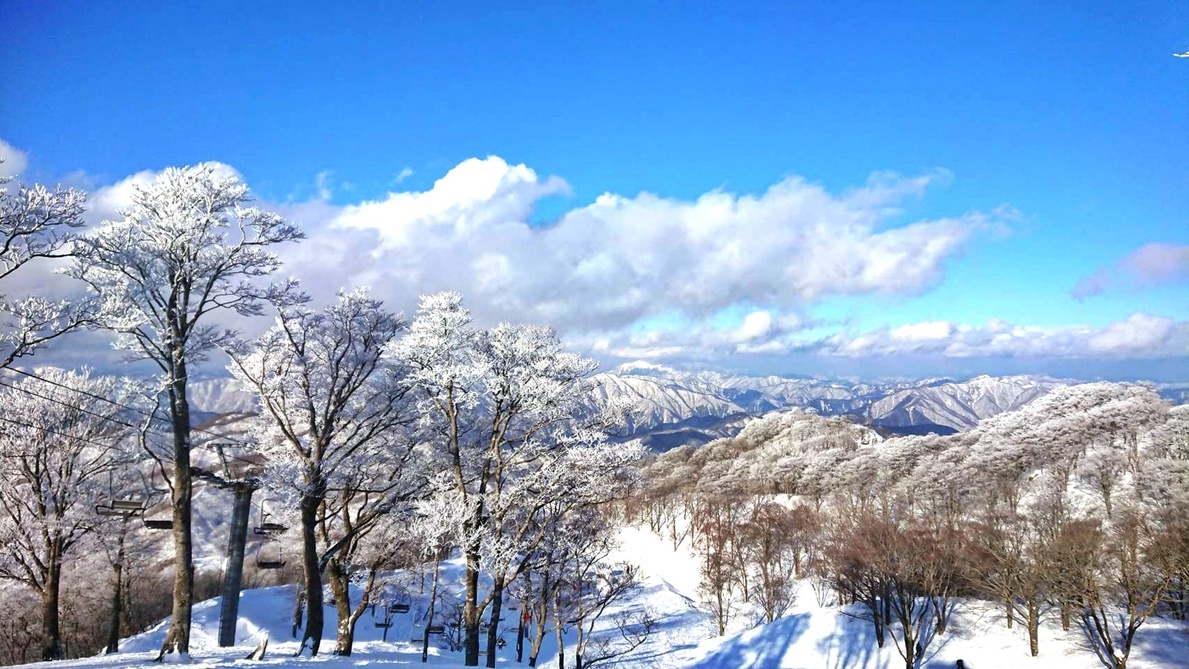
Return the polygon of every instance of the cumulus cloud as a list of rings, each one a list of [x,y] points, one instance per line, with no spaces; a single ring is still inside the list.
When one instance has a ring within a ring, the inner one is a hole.
[[[797,177],[785,179],[757,196],[714,191],[690,201],[643,193],[632,197],[607,193],[545,225],[529,222],[536,203],[545,197],[569,193],[569,185],[560,177],[542,177],[526,165],[512,165],[495,156],[463,161],[425,191],[391,192],[386,198],[341,208],[334,216],[314,224],[309,240],[292,257],[296,274],[330,264],[349,273],[339,281],[371,285],[392,302],[408,307],[416,294],[445,289],[462,291],[476,310],[489,318],[552,323],[565,333],[601,333],[674,311],[699,322],[741,301],[775,312],[792,312],[832,295],[921,293],[942,278],[945,261],[958,253],[978,230],[998,224],[998,214],[973,213],[895,225],[904,198],[919,197],[930,184],[949,177],[941,172],[910,178],[878,173],[865,185],[837,194]],[[763,317],[756,315],[746,327],[760,329]],[[365,232],[365,244],[351,242]]]
[[[1120,285],[1141,288],[1161,284],[1189,282],[1189,245],[1181,245],[1158,243],[1149,243],[1133,251],[1112,266],[1098,269],[1094,273],[1079,280],[1070,293],[1077,299],[1099,294]]]
[[[15,176],[23,172],[27,166],[27,153],[16,148],[2,139],[0,139],[0,162],[0,178]]]
[[[805,347],[805,330],[817,324],[798,313],[785,313],[760,309],[746,313],[737,324],[719,324],[695,321],[684,317],[663,318],[661,323],[649,322],[642,326],[590,334],[574,333],[567,338],[573,345],[613,357],[629,359],[660,359],[713,360],[723,356],[781,354]]]
[[[1139,312],[1101,328],[1083,326],[1045,327],[1017,325],[994,319],[978,327],[942,321],[886,328],[858,334],[835,334],[812,346],[818,353],[834,356],[857,357],[921,354],[953,358],[998,357],[1083,358],[1094,357],[1126,359],[1189,356],[1189,323]]]

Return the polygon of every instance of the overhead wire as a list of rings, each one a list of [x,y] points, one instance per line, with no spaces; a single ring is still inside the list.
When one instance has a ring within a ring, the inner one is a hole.
[[[0,415],[0,422],[12,424],[29,429],[37,430],[47,434],[77,441],[105,449],[113,448],[115,444],[105,444],[99,443],[89,438],[73,435],[58,431],[42,426],[34,425]],[[116,438],[114,434],[112,438]]]
[[[124,404],[110,398],[64,384],[20,369],[7,368],[7,371],[98,400],[153,420],[152,414],[142,409]],[[0,385],[48,401],[73,408],[82,412],[130,429],[140,429],[130,423],[84,409],[55,398],[40,394],[30,389],[0,381]],[[194,443],[194,447],[208,449],[213,445],[220,442],[226,445],[245,447],[249,444],[209,430],[198,428],[191,428],[191,432],[197,432],[214,438],[206,441]],[[222,449],[218,449],[220,457],[224,457],[235,461],[253,465],[258,463],[245,457],[226,452]],[[47,429],[22,423],[0,416],[0,420],[34,429],[44,429],[47,433],[65,436]],[[158,431],[157,436],[168,436]]]

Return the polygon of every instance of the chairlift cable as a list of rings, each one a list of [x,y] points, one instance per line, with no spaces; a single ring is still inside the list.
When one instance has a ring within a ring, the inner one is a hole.
[[[17,368],[7,368],[8,371],[59,387],[100,400],[143,416],[151,418],[151,414],[140,408],[132,407],[87,391],[72,388],[66,385]],[[232,438],[209,430],[198,428],[191,428],[191,432],[206,434],[221,440],[243,446],[249,445],[243,442],[239,442]]]
[[[137,426],[118,419],[100,414],[72,405],[67,402],[37,393],[31,390],[5,383],[0,380],[0,386],[4,387],[64,406],[80,412],[123,427],[135,430],[140,430]],[[102,445],[90,440],[65,434],[46,427],[36,426],[0,415],[0,420],[31,429],[43,431],[44,433],[71,439],[80,440],[91,445],[98,446]],[[245,457],[224,452],[223,457],[247,464],[257,464],[256,462]],[[55,384],[78,393],[102,399],[102,398],[83,391],[59,384]],[[192,444],[196,448],[210,448],[209,442],[199,442]],[[246,445],[241,442],[224,440],[234,446]],[[157,436],[170,436],[158,431]],[[114,435],[110,438],[122,439],[122,437]],[[207,432],[203,430],[193,430],[191,431]],[[116,402],[111,403],[122,407]]]
[[[41,376],[15,368],[8,368],[9,371],[58,387],[99,400],[146,417],[152,418],[151,414],[142,409],[126,405],[111,399],[81,389],[77,389]],[[249,446],[246,442],[238,441],[231,437],[208,430],[192,427],[191,432],[209,435],[214,438],[203,442],[196,442],[191,445],[196,448],[210,448],[209,443],[217,440],[233,446]],[[0,382],[0,385],[50,401],[69,406],[62,401],[41,395],[30,390]],[[112,418],[79,409],[79,410],[131,429],[140,429],[137,426]],[[246,464],[257,464],[254,460],[232,454],[226,454],[225,457]],[[170,436],[163,433],[158,432],[158,436]]]
[[[73,405],[66,401],[40,394],[32,390],[19,386],[7,383],[0,380],[0,387],[4,387],[36,397],[40,399],[64,406],[85,414],[132,429],[138,429],[138,427],[114,417],[104,415]],[[69,389],[78,394],[89,394],[79,389]],[[68,386],[62,386],[68,388]]]
[[[116,444],[103,444],[88,438],[68,434],[61,432],[42,426],[37,426],[0,415],[0,421],[5,422],[29,429],[38,430],[47,434],[73,440],[93,446],[104,448],[113,448]]]

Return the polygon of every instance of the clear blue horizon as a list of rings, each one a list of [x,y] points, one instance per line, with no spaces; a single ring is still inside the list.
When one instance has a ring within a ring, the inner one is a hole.
[[[25,180],[72,183],[92,191],[93,219],[114,216],[129,183],[165,167],[214,160],[233,167],[266,205],[278,208],[308,230],[311,238],[286,256],[291,271],[317,292],[368,282],[394,307],[411,310],[420,291],[459,289],[482,322],[504,319],[550,323],[578,347],[611,361],[639,358],[778,373],[950,374],[1024,372],[1189,380],[1189,59],[1172,57],[1189,48],[1189,6],[1176,2],[942,3],[550,3],[498,8],[476,3],[359,3],[340,8],[311,3],[73,3],[15,0],[0,7],[0,153]]]

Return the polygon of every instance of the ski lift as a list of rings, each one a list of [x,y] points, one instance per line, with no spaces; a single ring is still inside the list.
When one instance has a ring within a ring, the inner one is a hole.
[[[406,613],[410,611],[410,606],[408,603],[398,602],[393,602],[389,604],[387,609],[389,613]]]
[[[260,519],[259,524],[254,527],[254,534],[261,536],[271,536],[285,532],[288,528],[274,519],[272,515],[268,513],[263,502],[260,506]]]
[[[107,503],[96,505],[95,510],[98,515],[107,516],[120,516],[126,518],[134,517],[142,515],[146,508],[145,501],[127,496],[117,496],[114,481],[114,471],[108,470],[109,484],[109,498]]]
[[[171,530],[173,527],[172,518],[142,518],[142,521],[145,528],[151,530]]]
[[[114,498],[109,500],[107,504],[102,504],[96,505],[95,510],[98,515],[107,516],[113,516],[134,517],[143,514],[145,507],[144,503],[138,500],[132,499],[116,499]]]
[[[259,546],[256,552],[256,565],[258,569],[265,570],[275,570],[283,568],[286,564],[281,553],[280,547],[278,543],[273,541],[269,541]],[[276,546],[274,554],[264,557],[266,547],[271,544]]]
[[[375,617],[375,610],[373,607],[373,620],[375,627],[384,630],[382,639],[385,643],[387,639],[388,630],[393,626],[394,612],[391,604],[384,608],[383,613],[383,618]]]

